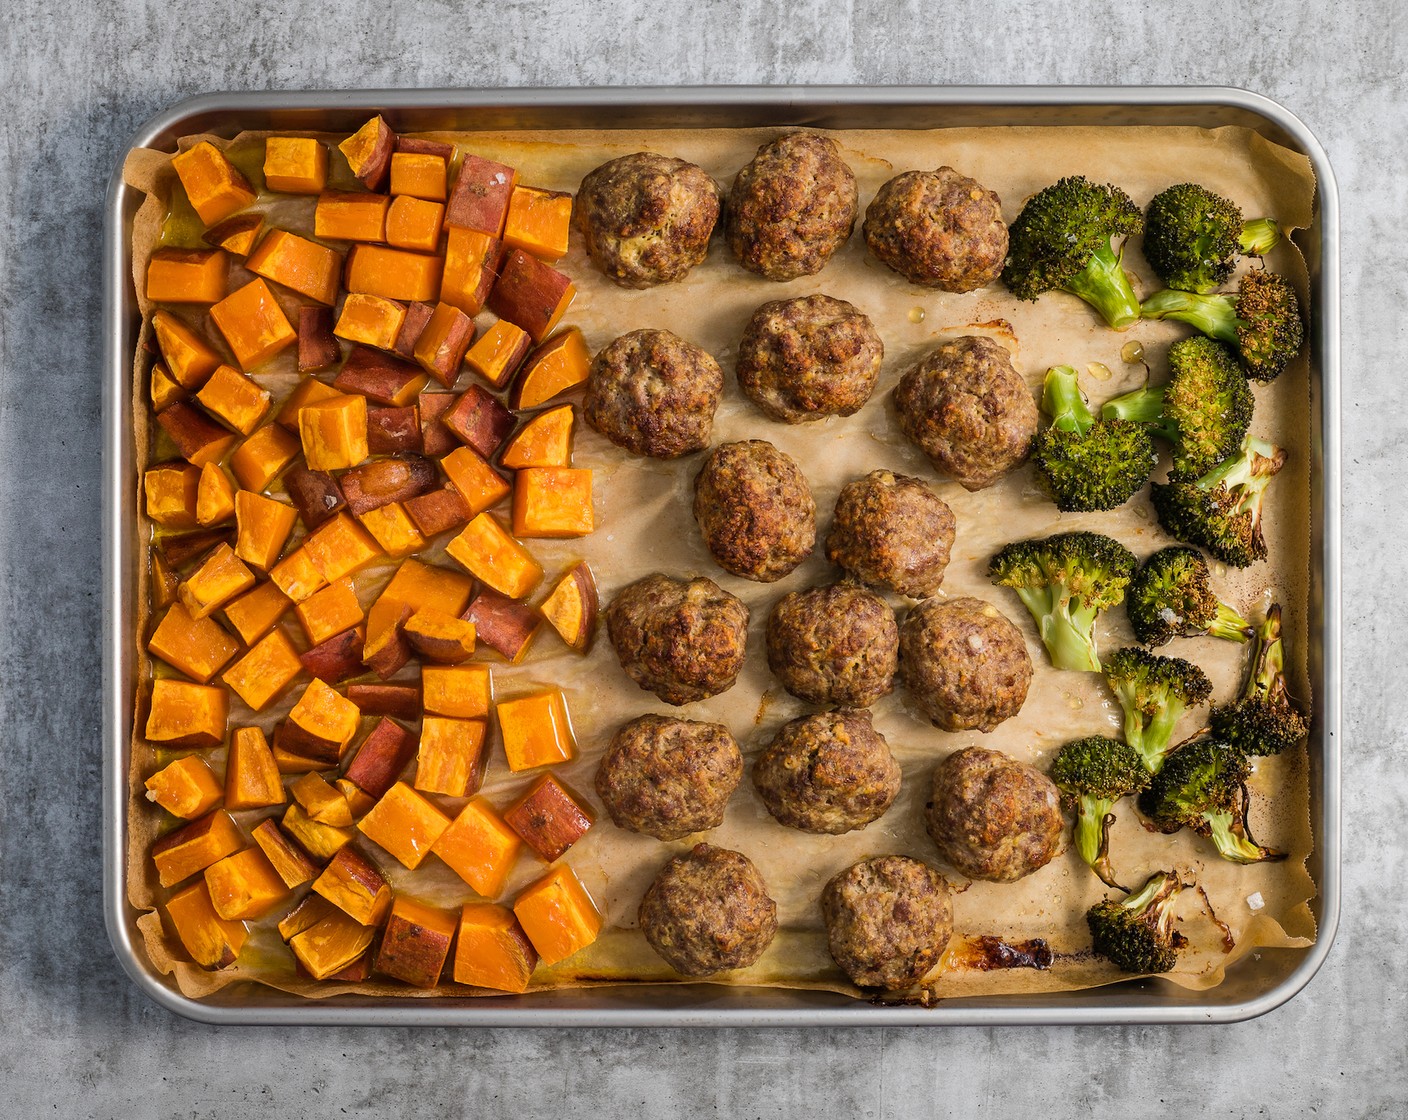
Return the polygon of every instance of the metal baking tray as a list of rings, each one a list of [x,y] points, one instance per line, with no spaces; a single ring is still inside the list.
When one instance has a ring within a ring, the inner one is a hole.
[[[1304,123],[1282,106],[1255,93],[1222,87],[742,87],[223,93],[188,99],[144,124],[129,146],[173,150],[178,136],[205,132],[230,136],[246,129],[352,131],[378,112],[398,131],[698,127],[936,128],[968,126],[1140,125],[1245,126],[1310,158],[1318,184],[1313,225],[1298,239],[1308,261],[1311,303],[1311,549],[1309,670],[1314,696],[1310,746],[1311,814],[1315,845],[1308,864],[1320,892],[1310,904],[1318,926],[1318,940],[1308,949],[1263,950],[1235,966],[1222,986],[1194,993],[1161,981],[1137,981],[1065,994],[942,1000],[932,1007],[877,1006],[831,993],[700,985],[621,986],[509,997],[384,1000],[352,997],[307,1000],[257,985],[236,984],[201,1002],[185,997],[146,960],[127,897],[125,817],[136,666],[131,636],[140,556],[130,371],[139,321],[130,263],[130,228],[141,198],[122,182],[121,160],[111,178],[105,211],[104,272],[104,862],[105,920],[117,958],[136,984],[162,1006],[198,1021],[249,1024],[536,1026],[783,1026],[1220,1022],[1248,1019],[1278,1007],[1297,993],[1324,963],[1337,929],[1340,894],[1340,682],[1339,209],[1335,181],[1324,151]]]

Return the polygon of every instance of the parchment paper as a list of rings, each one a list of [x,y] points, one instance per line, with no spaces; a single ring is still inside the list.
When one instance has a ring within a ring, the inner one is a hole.
[[[1093,406],[1144,382],[1144,367],[1121,362],[1121,346],[1141,340],[1156,384],[1167,377],[1166,346],[1191,331],[1177,324],[1141,323],[1127,333],[1110,332],[1087,305],[1060,292],[1022,304],[999,285],[967,295],[936,293],[906,283],[866,253],[858,224],[850,241],[819,275],[778,285],[742,271],[717,237],[707,260],[684,282],[638,293],[615,287],[591,267],[575,234],[563,267],[580,291],[564,322],[580,325],[593,351],[630,329],[664,326],[714,353],[727,375],[713,440],[767,438],[800,461],[814,491],[822,540],[841,485],[880,466],[928,479],[956,513],[957,538],[941,594],[989,599],[1025,632],[1036,671],[1024,709],[991,733],[943,733],[926,724],[900,688],[873,706],[874,722],[903,766],[903,789],[890,812],[866,829],[837,837],[806,835],[773,822],[745,777],[711,843],[738,849],[755,861],[778,904],[780,933],[759,963],[716,981],[856,992],[828,957],[817,901],[826,880],[861,857],[894,851],[937,863],[956,885],[954,945],[927,982],[926,998],[1069,990],[1113,982],[1122,975],[1089,953],[1084,911],[1107,892],[1071,849],[1017,884],[966,883],[943,864],[921,823],[934,765],[954,749],[981,743],[1043,768],[1063,742],[1091,733],[1119,734],[1119,710],[1099,675],[1052,670],[1030,617],[1013,592],[991,586],[984,573],[989,555],[1009,540],[1073,529],[1094,529],[1120,539],[1141,558],[1172,541],[1158,526],[1145,491],[1119,511],[1064,516],[1036,489],[1030,465],[977,495],[938,474],[897,431],[889,396],[897,379],[941,338],[986,333],[1008,346],[1035,395],[1050,364],[1074,364]],[[725,574],[709,558],[691,518],[690,487],[703,455],[667,464],[631,457],[578,421],[574,463],[594,469],[598,532],[580,541],[529,542],[549,576],[537,598],[577,559],[591,562],[605,605],[622,586],[652,571],[708,576],[751,606],[748,661],[734,689],[707,701],[673,710],[625,678],[603,633],[587,658],[572,654],[546,629],[523,665],[494,667],[500,697],[551,684],[567,688],[580,754],[553,772],[596,812],[596,825],[564,856],[596,899],[607,924],[597,944],[552,969],[539,969],[533,987],[674,980],[635,928],[638,899],[663,862],[702,837],[669,844],[616,829],[597,801],[591,784],[602,749],[620,723],[650,711],[726,723],[751,761],[781,724],[809,709],[777,687],[766,666],[762,628],[771,605],[786,592],[836,579],[820,550],[785,580],[764,586]],[[1308,161],[1244,129],[1108,128],[832,132],[858,178],[862,211],[882,182],[900,171],[950,165],[999,192],[1009,223],[1029,194],[1066,174],[1119,183],[1141,205],[1169,183],[1196,180],[1236,200],[1247,216],[1275,215],[1288,229],[1308,226],[1315,185]],[[1308,945],[1313,939],[1307,756],[1302,748],[1255,764],[1253,826],[1258,841],[1290,852],[1286,862],[1243,867],[1221,860],[1206,839],[1146,833],[1128,801],[1120,806],[1111,849],[1123,882],[1136,883],[1156,868],[1174,868],[1201,884],[1225,934],[1196,890],[1183,893],[1179,927],[1190,943],[1170,981],[1194,990],[1219,984],[1228,966],[1257,948]],[[819,291],[849,300],[872,317],[887,349],[879,383],[870,404],[854,416],[787,427],[764,418],[737,390],[732,363],[747,318],[764,301]],[[1306,700],[1310,419],[1307,359],[1303,356],[1270,386],[1256,385],[1255,433],[1287,447],[1291,455],[1267,500],[1266,533],[1272,559],[1238,572],[1214,565],[1215,586],[1224,599],[1256,618],[1273,598],[1283,604],[1292,685]],[[154,908],[162,898],[147,853],[154,836],[175,824],[144,801],[140,781],[169,759],[138,737],[133,746],[128,892],[154,964],[194,997],[249,979],[317,997],[350,990],[399,997],[424,995],[396,984],[313,984],[299,978],[269,919],[258,924],[237,965],[216,974],[192,966]],[[519,168],[522,182],[573,192],[587,170],[614,156],[648,148],[698,162],[728,189],[737,170],[779,129],[631,133],[591,132],[438,135]],[[157,243],[196,244],[165,154],[136,151],[128,162],[128,181],[151,194],[136,223],[134,274],[140,292],[148,253]],[[413,874],[363,840],[396,889],[448,907],[476,897],[434,858]],[[979,935],[1048,941],[1055,956],[1050,970],[983,971],[964,949]],[[1239,689],[1249,646],[1190,638],[1160,650],[1199,662],[1223,703]],[[536,776],[509,774],[493,736],[484,795],[502,807]],[[262,198],[275,226],[310,230],[312,201]],[[1267,260],[1306,296],[1306,269],[1294,246],[1284,242]],[[1104,614],[1097,631],[1103,651],[1133,641],[1122,607]],[[1124,260],[1141,298],[1160,287],[1132,239]],[[260,135],[236,138],[230,153],[259,185]],[[272,727],[303,687],[257,718],[232,699],[231,723]],[[281,396],[297,380],[287,355],[257,378]],[[545,868],[525,854],[508,885],[507,900]],[[357,577],[364,603],[375,597],[390,567]],[[133,389],[144,403],[146,360],[138,355]],[[1185,717],[1179,736],[1201,727],[1202,709]],[[334,146],[334,181],[348,175]],[[247,828],[267,812],[235,814]],[[443,984],[440,993],[467,995],[472,990]],[[462,801],[435,797],[453,815]],[[205,753],[219,773],[221,748]]]

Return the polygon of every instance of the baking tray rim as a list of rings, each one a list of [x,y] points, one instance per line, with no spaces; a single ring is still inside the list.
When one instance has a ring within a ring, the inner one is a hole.
[[[130,139],[110,178],[104,210],[103,519],[103,775],[104,921],[119,965],[145,994],[166,1009],[196,1021],[215,1024],[498,1026],[808,1026],[1022,1025],[1233,1022],[1251,1019],[1280,1007],[1308,985],[1328,956],[1338,928],[1340,905],[1340,368],[1339,205],[1336,181],[1323,148],[1305,123],[1283,105],[1258,93],[1222,86],[734,86],[341,90],[210,93],[188,98],[150,118]],[[257,110],[465,110],[481,107],[540,109],[554,105],[605,109],[644,105],[721,111],[743,107],[772,111],[917,105],[1022,109],[1102,106],[1133,111],[1170,107],[1239,109],[1284,131],[1310,160],[1317,180],[1318,267],[1312,271],[1312,299],[1318,309],[1312,334],[1312,417],[1319,406],[1319,431],[1312,431],[1312,494],[1311,601],[1319,578],[1319,673],[1311,662],[1318,697],[1320,813],[1312,822],[1319,853],[1317,937],[1297,965],[1273,986],[1253,998],[1222,1004],[1150,999],[1147,981],[1102,989],[1099,1001],[1082,1007],[1079,993],[1038,996],[1028,1003],[1014,998],[941,1000],[931,1007],[875,1006],[853,999],[834,1006],[555,1007],[521,999],[367,1001],[343,998],[238,1005],[189,999],[154,973],[137,944],[126,892],[125,820],[130,707],[124,676],[132,658],[127,633],[132,558],[124,540],[124,506],[135,504],[129,482],[131,299],[126,223],[131,192],[121,177],[126,155],[201,115]],[[1318,557],[1314,545],[1316,499],[1320,513]],[[1107,998],[1124,990],[1132,999]]]

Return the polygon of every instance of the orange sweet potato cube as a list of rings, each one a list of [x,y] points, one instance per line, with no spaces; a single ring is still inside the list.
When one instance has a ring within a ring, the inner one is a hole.
[[[571,760],[575,756],[576,745],[563,695],[560,689],[552,688],[529,695],[499,702],[496,711],[508,765],[514,772]]]
[[[477,791],[482,781],[485,759],[485,723],[477,720],[465,720],[428,716],[423,719],[414,788],[424,792],[445,794],[454,797],[464,797]]]
[[[394,675],[410,660],[411,650],[403,632],[403,626],[413,612],[409,605],[387,598],[384,594],[370,609],[368,616],[368,637],[365,642],[362,657],[362,662],[384,680]]]
[[[218,805],[223,797],[223,787],[203,760],[194,755],[188,755],[174,761],[148,778],[145,783],[148,799],[173,815],[189,820],[203,815]]]
[[[565,538],[582,536],[591,533],[595,528],[592,501],[592,470],[564,467],[534,467],[518,471],[515,477],[513,507],[513,533],[520,538]]]
[[[457,490],[448,486],[407,500],[404,504],[407,513],[424,536],[430,538],[452,529],[460,529],[474,515]]]
[[[329,901],[362,925],[379,926],[391,907],[392,897],[389,885],[374,864],[359,854],[354,848],[348,846],[340,849],[312,885],[312,890]]]
[[[476,642],[476,630],[474,622],[431,608],[421,608],[403,625],[403,632],[415,652],[426,661],[438,664],[458,664],[469,659],[473,655]]]
[[[464,158],[448,202],[447,224],[454,227],[485,232],[495,237],[502,236],[510,198],[517,181],[516,169],[474,154],[467,154]]]
[[[470,447],[462,445],[441,460],[441,466],[473,517],[494,506],[510,495],[512,487],[509,482],[489,464],[486,458]]]
[[[575,327],[570,327],[550,338],[529,355],[511,391],[509,404],[516,409],[534,408],[585,382],[589,375],[592,359],[581,331]]]
[[[374,540],[346,513],[339,513],[321,526],[304,540],[303,549],[308,552],[318,570],[328,583],[350,574],[380,557],[381,553]]]
[[[503,466],[516,470],[535,467],[569,467],[571,462],[571,442],[574,423],[574,409],[568,404],[549,409],[534,416],[514,435],[503,450],[500,460]]]
[[[361,524],[372,536],[385,554],[392,557],[407,556],[426,548],[425,539],[400,502],[393,502],[362,513],[360,517]]]
[[[299,428],[304,456],[310,470],[328,471],[352,467],[368,457],[366,417],[366,398],[359,395],[344,395],[315,402],[304,406],[299,413]]]
[[[269,409],[272,396],[251,379],[229,366],[221,364],[195,396],[204,408],[243,435],[252,433]]]
[[[221,249],[234,256],[244,257],[251,251],[264,225],[264,215],[259,212],[247,214],[238,214],[211,227],[202,235],[202,240],[208,245]]]
[[[246,259],[245,268],[259,276],[288,288],[321,304],[332,305],[337,297],[343,258],[335,250],[284,230],[271,229]]]
[[[325,306],[305,305],[299,309],[297,363],[299,374],[327,368],[337,363],[342,357],[341,348],[332,332],[333,323],[331,307]],[[289,426],[284,417],[287,408],[280,411],[279,422]],[[292,410],[293,424],[296,428],[296,407]]]
[[[145,727],[145,736],[148,740],[174,746],[206,747],[217,745],[224,740],[228,713],[227,693],[222,688],[169,679],[158,679],[153,682],[150,711]]]
[[[383,717],[361,745],[345,772],[345,778],[374,799],[382,797],[395,783],[416,752],[416,739],[413,733],[390,719]],[[366,714],[372,707],[364,699],[362,711]]]
[[[275,628],[262,638],[222,676],[221,680],[253,710],[260,711],[276,700],[297,677],[302,668],[297,651],[282,630]]]
[[[323,980],[333,977],[353,963],[369,948],[375,936],[376,928],[362,925],[340,909],[310,927],[292,936],[288,945],[299,963],[314,980]]]
[[[251,281],[211,307],[210,314],[243,370],[247,371],[261,365],[297,341],[297,333],[263,277]]]
[[[391,176],[390,191],[392,195],[411,196],[418,199],[444,202],[447,196],[447,165],[445,159],[437,155],[429,153],[397,152],[391,156],[390,171]]]
[[[592,825],[591,817],[577,800],[550,774],[544,774],[521,796],[504,811],[503,819],[538,855],[549,862],[559,859]]]
[[[594,942],[601,930],[602,918],[594,903],[570,867],[564,864],[555,868],[526,888],[514,903],[514,913],[543,963],[550,966],[568,958]]]
[[[233,498],[237,529],[235,553],[239,558],[266,572],[275,565],[297,520],[297,511],[290,505],[247,490],[242,490]]]
[[[312,676],[331,685],[363,673],[363,657],[365,641],[365,628],[359,625],[337,633],[300,655],[300,660],[305,670]]]
[[[172,158],[172,165],[195,211],[206,226],[211,226],[254,202],[256,196],[250,184],[221,151],[207,141],[202,141]]]
[[[182,673],[202,684],[207,684],[230,660],[238,650],[238,643],[217,623],[209,617],[194,618],[181,601],[172,604],[153,633],[147,647],[148,651]]]
[[[398,780],[356,826],[359,830],[409,869],[418,867],[450,823],[450,819],[435,805],[404,782]]]
[[[167,369],[175,381],[186,389],[197,389],[221,363],[221,356],[196,330],[168,311],[158,310],[153,314],[152,325],[158,346]]]
[[[316,772],[308,772],[292,783],[289,791],[312,820],[341,827],[350,827],[353,823],[351,809],[343,794]]]
[[[272,580],[257,585],[253,590],[227,604],[223,610],[226,619],[245,644],[251,645],[274,626],[293,605],[291,601]]]
[[[522,845],[519,835],[510,828],[487,801],[477,798],[469,801],[435,844],[432,851],[480,895],[486,898],[496,898],[501,894]]]
[[[466,903],[463,908],[458,931],[452,977],[459,983],[497,991],[520,993],[526,990],[540,957],[512,912],[504,907],[490,903]]]
[[[172,886],[244,847],[244,842],[237,825],[225,810],[216,810],[162,837],[152,846],[152,856],[161,886]]]
[[[295,194],[319,194],[325,187],[328,170],[328,152],[322,143],[312,137],[287,137],[271,136],[266,141],[263,170],[266,186],[272,191]]]
[[[388,210],[391,200],[388,195],[359,192],[326,191],[319,195],[314,214],[314,233],[317,238],[369,242],[381,242],[385,240]]]
[[[253,726],[236,728],[232,734],[226,765],[225,784],[225,804],[230,810],[243,810],[284,804],[286,799],[280,774],[262,729]]]
[[[402,301],[435,301],[439,298],[444,261],[438,256],[359,242],[348,251],[345,269],[345,283],[347,291],[381,296]]]
[[[225,523],[235,516],[235,504],[236,488],[234,482],[222,468],[214,463],[206,463],[200,469],[200,479],[197,490],[196,519],[203,527]]]
[[[253,433],[235,450],[230,460],[230,467],[243,489],[258,493],[266,489],[296,458],[300,450],[300,441],[276,423],[266,425]]]
[[[159,412],[156,417],[159,426],[171,439],[181,456],[196,467],[220,460],[234,443],[237,437],[209,418],[202,412],[183,401],[176,401]]]
[[[531,340],[525,330],[501,319],[494,322],[490,327],[467,351],[464,360],[474,372],[495,388],[503,388],[514,375],[531,348]]]
[[[483,583],[511,598],[525,598],[541,581],[544,572],[532,555],[499,524],[488,512],[478,515],[454,538],[446,545],[446,552]]]
[[[321,680],[314,678],[289,713],[288,722],[300,731],[307,742],[320,746],[334,759],[340,758],[358,729],[361,713],[356,705]]]
[[[523,602],[509,599],[489,589],[482,589],[474,598],[464,616],[475,624],[477,640],[499,653],[510,664],[518,664],[522,662],[542,625],[543,617],[537,609]]]
[[[471,316],[477,315],[484,307],[502,264],[505,247],[497,237],[488,233],[460,228],[449,228],[446,233],[446,242],[440,299]]]
[[[456,930],[457,921],[454,913],[431,907],[403,895],[394,900],[388,917],[375,963],[376,970],[417,987],[430,988],[437,984],[449,954]]]
[[[272,818],[267,818],[253,829],[251,835],[287,888],[292,889],[311,881],[319,874],[319,867],[278,826]]]
[[[287,555],[268,571],[270,580],[286,598],[295,603],[304,601],[327,583],[307,547],[299,547]]]
[[[594,576],[584,560],[568,572],[538,608],[541,614],[553,627],[568,645],[579,652],[586,652],[590,647],[596,628],[599,601]]]
[[[296,606],[295,611],[311,646],[316,645],[362,621],[365,616],[359,602],[351,578],[344,577],[332,583]]]
[[[222,919],[215,911],[205,879],[201,879],[171,897],[165,904],[166,913],[180,941],[196,964],[208,970],[224,968],[234,963],[248,937],[248,930],[241,922]]]
[[[394,300],[372,295],[349,293],[345,298],[341,314],[334,329],[334,334],[350,341],[388,350],[393,349],[407,313],[406,306]]]
[[[403,407],[415,402],[417,395],[427,382],[427,375],[416,365],[393,356],[364,346],[354,345],[346,360],[334,381],[334,387],[346,393],[360,394],[380,404],[395,407]]]
[[[310,376],[302,378],[284,402],[276,416],[276,422],[291,432],[297,432],[299,425],[298,413],[307,405],[320,401],[336,398],[342,394],[331,386]]]
[[[378,459],[347,471],[338,481],[349,512],[358,517],[378,507],[408,499],[433,488],[438,480],[432,461],[413,453],[406,453],[393,458]]]
[[[509,252],[487,300],[487,307],[497,315],[523,328],[537,344],[551,334],[575,296],[576,290],[570,278],[520,249],[514,249]]]
[[[419,336],[413,350],[414,359],[432,377],[447,388],[453,387],[457,379],[461,363],[475,333],[474,321],[458,308],[443,302],[437,304]]]
[[[150,371],[149,394],[154,411],[161,411],[171,404],[184,399],[188,396],[187,390],[177,382],[165,365],[159,361],[154,363]]]
[[[444,205],[438,202],[403,195],[393,198],[387,213],[386,242],[393,247],[426,253],[434,253],[438,247],[443,223]]]
[[[248,847],[206,867],[204,876],[216,914],[227,920],[256,920],[267,914],[287,896],[289,889],[270,861],[259,847]]]
[[[427,665],[422,668],[422,705],[426,713],[463,719],[484,719],[488,717],[492,695],[492,680],[489,666],[480,664],[453,666],[437,666]]]
[[[310,892],[277,923],[277,929],[280,937],[286,943],[298,934],[310,929],[325,919],[335,914],[343,916],[341,911],[320,896]],[[314,872],[315,877],[319,869],[315,865]]]
[[[460,615],[469,603],[473,587],[472,581],[457,571],[408,559],[402,563],[383,591],[382,599],[406,604],[415,609],[432,608],[454,615]]]
[[[363,790],[347,778],[338,778],[334,784],[339,793],[347,804],[349,812],[353,820],[359,819],[372,809],[376,802],[377,798]]]
[[[143,480],[147,516],[153,521],[172,529],[193,528],[198,525],[197,507],[201,468],[188,463],[168,463],[151,468],[144,473]]]
[[[298,804],[290,804],[286,810],[281,822],[283,829],[316,861],[325,862],[333,858],[335,854],[355,838],[355,829],[314,822]]]
[[[567,253],[573,203],[571,194],[524,186],[515,186],[510,198],[503,235],[504,242],[511,247],[521,249],[541,259],[555,261]]]
[[[204,562],[179,588],[178,595],[194,619],[204,618],[227,602],[252,588],[257,579],[227,543],[221,543]]]
[[[177,601],[177,593],[179,578],[160,550],[153,550],[150,559],[150,590],[152,610],[160,610]]]
[[[156,302],[172,302],[213,304],[226,296],[229,258],[221,248],[208,249],[159,249],[153,252],[148,267],[146,283],[146,299]]]
[[[396,136],[384,119],[379,115],[370,119],[355,133],[340,143],[338,147],[346,158],[353,175],[369,190],[377,190],[384,184],[390,167],[391,158],[395,148]]]

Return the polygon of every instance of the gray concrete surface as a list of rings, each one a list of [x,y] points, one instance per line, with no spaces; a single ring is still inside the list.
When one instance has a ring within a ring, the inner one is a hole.
[[[0,1095],[6,1117],[491,1116],[1102,1116],[1142,1106],[1172,1116],[1391,1118],[1408,1114],[1408,988],[1404,749],[1408,702],[1399,647],[1408,619],[1400,588],[1408,530],[1397,510],[1408,460],[1402,421],[1405,281],[1401,229],[1408,210],[1407,111],[1408,14],[1393,0],[1237,3],[999,0],[897,3],[747,0],[609,0],[603,3],[292,0],[245,3],[109,0],[101,4],[13,4],[0,19],[0,464]],[[102,190],[110,167],[135,127],[155,112],[194,92],[251,88],[775,82],[972,83],[999,82],[1240,84],[1285,102],[1321,137],[1338,172],[1344,203],[1346,817],[1344,919],[1335,953],[1312,986],[1282,1010],[1248,1025],[1171,1029],[536,1032],[212,1029],[174,1018],[149,1003],[119,972],[103,935],[99,881],[99,249]]]

